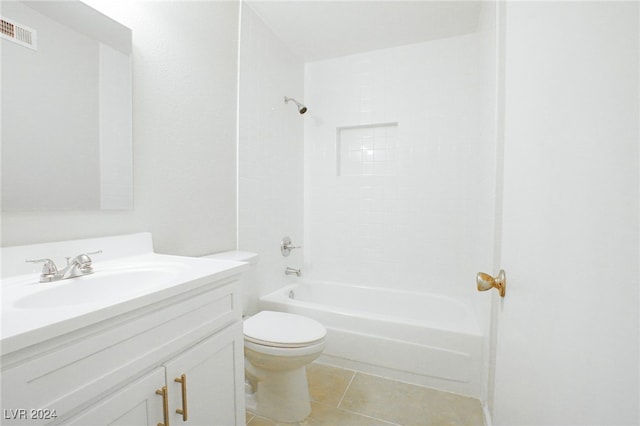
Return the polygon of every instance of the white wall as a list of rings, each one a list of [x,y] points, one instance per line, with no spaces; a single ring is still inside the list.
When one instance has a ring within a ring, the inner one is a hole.
[[[2,246],[147,231],[153,232],[156,251],[165,253],[196,255],[236,248],[236,131],[238,2],[112,2],[101,0],[89,0],[89,4],[124,24],[133,30],[134,97],[133,106],[134,211],[108,212],[101,211],[2,213]],[[69,191],[69,188],[53,186],[55,191]]]
[[[506,37],[504,199],[502,262],[508,276],[507,296],[499,305],[499,333],[497,341],[495,414],[493,423],[508,425],[636,425],[640,423],[639,234],[640,45],[639,2],[602,2],[509,2],[506,7]]]
[[[475,289],[475,273],[492,267],[493,196],[495,155],[493,112],[493,32],[471,34],[306,64],[305,93],[310,110],[305,123],[305,268],[312,278],[443,294],[470,300],[481,300]],[[349,127],[360,125],[381,125],[376,132],[369,128]],[[352,152],[344,151],[345,143],[350,145]],[[339,138],[344,152],[337,148]],[[359,137],[363,150],[356,144]]]
[[[244,3],[242,14],[240,81],[239,169],[238,244],[240,249],[259,253],[260,259],[257,268],[262,281],[259,292],[264,293],[277,289],[290,277],[285,277],[284,270],[286,266],[302,268],[302,250],[295,250],[287,259],[280,254],[280,239],[285,236],[290,236],[295,244],[304,246],[302,225],[303,213],[303,124],[310,114],[299,115],[294,104],[284,104],[284,96],[293,97],[304,103],[303,86],[304,67],[300,59],[294,56],[253,11]]]

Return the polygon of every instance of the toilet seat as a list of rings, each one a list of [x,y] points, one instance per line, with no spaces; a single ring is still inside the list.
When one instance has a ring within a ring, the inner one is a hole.
[[[278,348],[304,348],[309,346],[313,346],[324,341],[326,334],[326,328],[320,323],[310,318],[294,314],[271,311],[262,311],[245,320],[243,325],[245,341],[257,345]]]

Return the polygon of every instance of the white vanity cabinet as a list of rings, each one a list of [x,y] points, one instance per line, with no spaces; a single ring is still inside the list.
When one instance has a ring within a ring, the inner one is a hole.
[[[238,418],[238,406],[236,396],[236,381],[235,354],[242,349],[242,342],[237,339],[239,324],[234,324],[223,331],[203,341],[139,379],[123,388],[62,424],[79,426],[96,425],[144,425],[155,426],[159,424],[180,425],[186,421],[186,425],[227,425],[244,424],[244,413]]]
[[[244,365],[239,279],[239,271],[218,280],[191,286],[189,290],[154,302],[62,335],[3,355],[2,360],[2,388],[3,424],[59,424],[84,426],[111,425],[244,425]],[[46,410],[39,417],[55,412],[56,417],[40,418],[29,410]],[[176,381],[186,377],[185,394],[182,384]],[[186,421],[177,409],[186,411]]]

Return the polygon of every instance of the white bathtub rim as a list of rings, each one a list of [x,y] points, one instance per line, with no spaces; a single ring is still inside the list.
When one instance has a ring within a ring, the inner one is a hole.
[[[294,286],[300,284],[307,284],[312,285],[316,284],[333,286],[338,287],[347,287],[379,292],[390,292],[409,295],[412,296],[423,296],[427,295],[434,298],[445,300],[450,303],[460,306],[466,309],[470,307],[469,303],[448,295],[443,294],[402,289],[398,289],[390,287],[372,286],[368,286],[361,284],[351,283],[347,283],[336,281],[332,281],[317,279],[300,278],[280,288],[281,290],[285,287]]]
[[[331,313],[357,318],[361,317],[381,321],[388,321],[416,326],[428,326],[450,332],[468,334],[479,337],[483,337],[484,335],[471,306],[466,303],[448,296],[443,295],[385,288],[370,287],[354,284],[347,284],[317,280],[308,280],[303,282],[297,281],[287,285],[261,297],[261,300],[276,303],[284,303],[291,304],[310,309],[318,309],[318,306],[322,306],[322,310]],[[452,303],[462,307],[470,314],[475,321],[464,329],[452,327],[447,324],[438,323],[434,324],[405,317],[400,317],[389,315],[381,315],[361,310],[353,310],[338,308],[328,305],[288,298],[289,291],[293,290],[300,285],[329,285],[339,287],[345,287],[360,288],[368,291],[372,290],[377,291],[390,291],[408,295],[409,296],[427,296],[447,301],[447,303]]]

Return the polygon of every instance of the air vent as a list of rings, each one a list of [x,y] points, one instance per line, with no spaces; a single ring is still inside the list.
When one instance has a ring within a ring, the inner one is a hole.
[[[0,20],[0,34],[2,38],[12,41],[23,46],[28,47],[34,50],[37,50],[37,32],[33,29],[6,18],[2,17]]]

